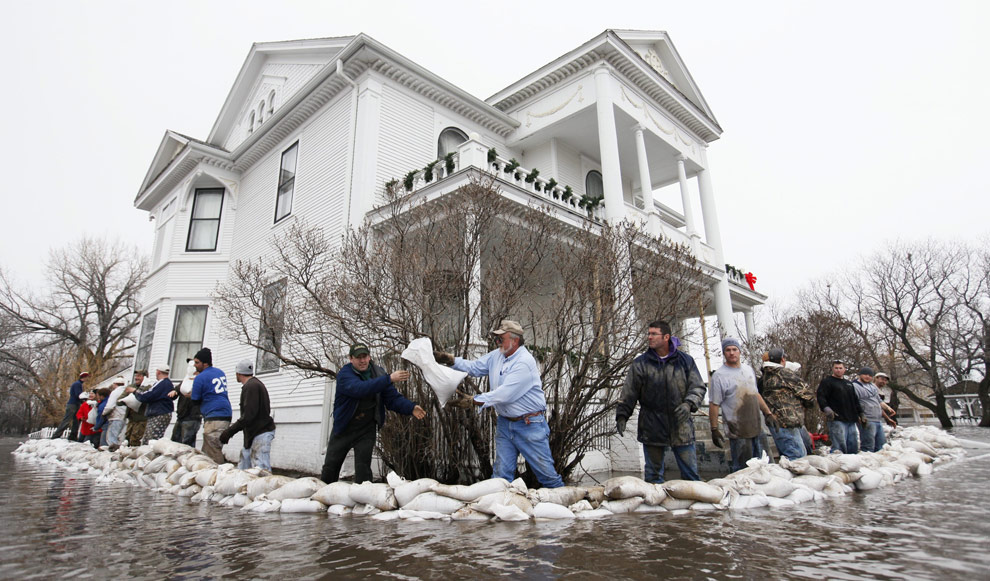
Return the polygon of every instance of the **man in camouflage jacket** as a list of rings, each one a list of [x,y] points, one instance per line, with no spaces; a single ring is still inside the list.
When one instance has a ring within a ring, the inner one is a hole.
[[[619,434],[623,433],[638,401],[640,408],[636,438],[643,444],[645,458],[644,481],[660,483],[664,481],[664,457],[667,447],[671,447],[682,478],[686,480],[699,480],[695,447],[695,434],[691,415],[703,402],[706,390],[694,359],[688,354],[678,350],[679,340],[671,335],[670,325],[663,321],[653,321],[648,328],[648,350],[636,358],[631,366],[617,407],[616,427]]]
[[[774,348],[769,351],[769,361],[763,365],[762,394],[764,400],[777,420],[778,426],[768,426],[780,455],[792,460],[803,457],[809,453],[804,444],[802,433],[804,427],[805,409],[813,407],[815,400],[815,392],[793,372],[785,367],[786,355],[782,349]]]

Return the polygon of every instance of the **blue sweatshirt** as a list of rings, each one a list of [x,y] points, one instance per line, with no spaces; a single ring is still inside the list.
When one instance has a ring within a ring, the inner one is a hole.
[[[205,369],[194,378],[191,394],[191,399],[200,404],[200,410],[204,421],[224,419],[230,420],[232,416],[232,411],[227,392],[227,380],[224,372],[215,367],[211,366]]]
[[[400,394],[383,368],[371,363],[368,370],[370,379],[364,380],[349,362],[341,368],[336,377],[336,392],[333,411],[333,435],[343,432],[355,414],[360,400],[369,397],[376,397],[376,422],[380,428],[385,422],[385,410],[388,409],[403,415],[411,415],[416,404]]]
[[[152,388],[144,392],[135,391],[134,395],[139,402],[149,404],[144,415],[148,418],[172,413],[174,408],[172,400],[167,395],[175,389],[169,378],[164,378],[155,383]]]
[[[69,397],[68,404],[73,405],[79,406],[82,402],[80,398],[83,388],[83,384],[81,380],[78,380],[71,384]]]

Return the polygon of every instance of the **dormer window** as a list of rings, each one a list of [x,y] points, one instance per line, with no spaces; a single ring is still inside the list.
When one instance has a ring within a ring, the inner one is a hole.
[[[456,152],[460,144],[465,143],[468,139],[467,135],[459,129],[454,127],[448,127],[441,132],[438,139],[438,154],[437,159],[441,159],[451,152]]]

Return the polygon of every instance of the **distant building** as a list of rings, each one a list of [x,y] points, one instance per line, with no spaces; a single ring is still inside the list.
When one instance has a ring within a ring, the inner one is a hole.
[[[254,44],[209,134],[201,140],[167,130],[133,203],[155,219],[155,241],[136,359],[139,368],[164,359],[178,376],[186,369],[186,360],[205,344],[213,349],[216,364],[231,377],[231,400],[236,406],[239,387],[233,380],[233,363],[245,357],[257,359],[258,376],[267,384],[278,429],[271,458],[280,467],[318,472],[330,427],[334,383],[286,372],[250,347],[219,338],[210,292],[227,278],[231,261],[255,258],[269,252],[269,238],[297,220],[323,225],[330,237],[375,218],[375,209],[383,200],[383,184],[429,162],[451,156],[453,172],[438,163],[436,180],[416,180],[412,195],[442,196],[468,183],[473,175],[503,168],[514,157],[524,173],[539,168],[539,178],[530,182],[499,171],[502,194],[522,203],[550,204],[566,222],[633,220],[649,231],[688,245],[700,261],[711,292],[713,310],[724,332],[736,334],[732,313],[742,312],[752,333],[752,312],[767,298],[749,287],[742,272],[726,266],[707,149],[723,131],[666,33],[608,30],[482,101],[366,35]],[[581,196],[602,197],[603,207],[588,211],[576,205]],[[575,197],[565,201],[560,194],[567,185]],[[694,215],[694,197],[698,197],[701,215]],[[478,67],[499,67],[496,58]],[[494,161],[487,159],[491,147],[498,152]]]

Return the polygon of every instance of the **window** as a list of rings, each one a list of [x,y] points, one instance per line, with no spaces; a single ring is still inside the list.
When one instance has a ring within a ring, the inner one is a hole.
[[[268,118],[272,116],[274,112],[275,90],[271,90],[269,94],[268,99],[268,105],[267,112]]]
[[[258,125],[259,127],[264,123],[265,103],[263,99],[258,105],[257,110],[257,115]]]
[[[445,157],[448,153],[457,151],[459,145],[467,141],[468,139],[467,135],[459,129],[450,126],[442,131],[438,139],[438,151],[437,160]]]
[[[248,125],[248,134],[254,133],[253,132],[255,124],[255,113],[256,112],[252,111],[249,116]]]
[[[282,154],[276,203],[275,222],[279,221],[290,214],[291,214],[294,188],[294,180],[296,171],[298,142],[296,142]]]
[[[157,309],[150,312],[144,316],[139,337],[138,345],[134,360],[134,370],[148,370],[150,363],[150,353],[154,336],[157,318]]]
[[[598,170],[592,170],[587,174],[585,184],[585,194],[591,199],[604,199],[603,175]]]
[[[286,279],[267,285],[264,292],[263,306],[260,318],[259,343],[260,346],[257,353],[256,369],[258,373],[275,372],[279,370],[280,361],[278,355],[280,351],[284,317],[284,308],[286,285]]]
[[[188,237],[186,251],[215,251],[217,247],[223,196],[224,192],[223,188],[212,188],[208,189],[196,189]]]
[[[191,358],[202,348],[208,307],[204,306],[191,306],[181,305],[176,307],[176,312],[171,341],[169,360],[172,374],[184,375],[187,364],[186,359]]]

